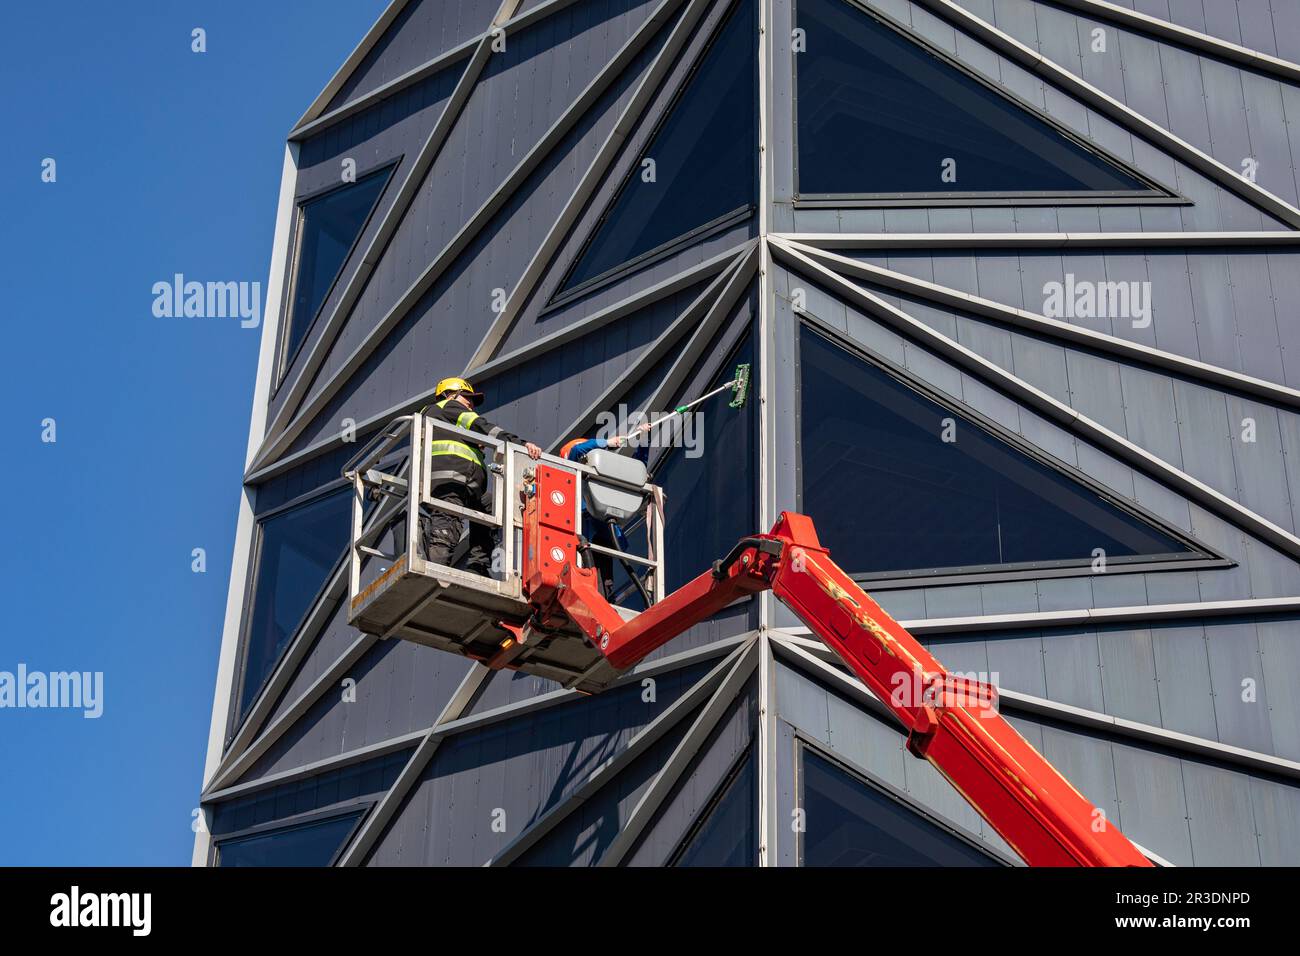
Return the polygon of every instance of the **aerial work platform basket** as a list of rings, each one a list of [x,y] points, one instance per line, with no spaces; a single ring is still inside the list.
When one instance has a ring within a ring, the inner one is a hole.
[[[383,638],[397,638],[456,653],[496,668],[510,667],[590,694],[605,689],[619,674],[576,625],[547,628],[544,636],[525,628],[534,612],[524,596],[521,579],[522,491],[534,481],[536,465],[523,448],[417,413],[397,418],[362,448],[343,469],[353,488],[349,591],[349,624]],[[589,551],[615,556],[638,569],[653,601],[663,597],[662,491],[632,470],[606,467],[604,475],[592,467],[544,454],[539,460],[572,476],[572,492],[552,490],[545,504],[556,520],[572,529],[581,529],[581,503],[585,497],[636,496],[644,501],[646,554],[621,553],[593,543]],[[493,528],[498,538],[491,578],[425,560],[418,516],[438,510]],[[436,438],[451,438],[480,447],[489,466],[491,511],[474,511],[434,498],[426,477],[432,472],[431,442]],[[620,608],[618,613],[630,618],[636,611]]]

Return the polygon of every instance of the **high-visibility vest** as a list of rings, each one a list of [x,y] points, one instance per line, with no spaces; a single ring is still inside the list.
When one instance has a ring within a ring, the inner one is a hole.
[[[559,457],[567,461],[570,452],[573,448],[587,440],[584,438],[576,438],[564,444],[560,451]]]
[[[431,451],[433,456],[453,456],[471,461],[480,467],[484,467],[484,460],[480,449],[476,446],[454,439],[438,438],[431,441]],[[455,423],[457,427],[469,429],[474,421],[478,419],[478,414],[470,410],[466,410],[459,414]],[[442,409],[450,399],[445,399],[435,404],[438,408]]]

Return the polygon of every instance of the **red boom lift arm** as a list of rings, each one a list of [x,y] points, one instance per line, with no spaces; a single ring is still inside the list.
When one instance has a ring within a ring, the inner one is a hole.
[[[541,463],[524,504],[522,588],[535,613],[534,624],[544,630],[572,621],[601,651],[615,670],[627,669],[668,641],[743,596],[770,588],[849,668],[886,705],[907,731],[907,750],[929,761],[1028,864],[1055,866],[1152,866],[1145,856],[998,714],[996,688],[952,675],[833,562],[808,517],[785,511],[769,533],[744,538],[715,566],[627,622],[606,599],[594,570],[577,567],[578,532],[574,525],[574,474]]]

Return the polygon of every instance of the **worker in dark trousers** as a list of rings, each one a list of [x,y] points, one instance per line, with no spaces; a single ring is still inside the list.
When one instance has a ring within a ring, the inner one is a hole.
[[[454,439],[435,430],[431,435],[432,464],[428,482],[433,497],[468,509],[491,512],[487,494],[489,486],[483,452],[479,446]],[[530,457],[535,460],[541,456],[541,448],[489,422],[475,411],[485,397],[462,378],[453,377],[440,380],[435,387],[435,403],[424,408],[421,413],[498,440],[524,445]],[[447,566],[460,540],[462,517],[433,508],[430,514],[420,513],[421,537],[426,560]],[[482,576],[490,576],[493,536],[491,526],[471,521],[469,525],[469,548],[462,562],[464,569]]]

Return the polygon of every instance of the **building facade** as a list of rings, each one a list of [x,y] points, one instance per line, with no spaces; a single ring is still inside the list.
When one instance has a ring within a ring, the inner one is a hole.
[[[668,587],[678,586],[787,508],[812,515],[835,559],[951,669],[997,683],[1011,723],[1155,861],[1178,866],[1300,864],[1300,162],[1300,3],[1272,0],[395,0],[289,135],[203,795],[196,865],[874,865],[1006,865],[1017,857],[927,762],[910,757],[884,708],[769,594],[734,605],[659,650],[614,688],[596,696],[348,627],[346,568],[351,495],[339,471],[364,439],[431,400],[435,380],[462,372],[487,394],[487,417],[551,450],[594,429],[601,411],[662,411],[753,365],[752,400],[740,411],[711,406],[650,462],[666,494]]]

